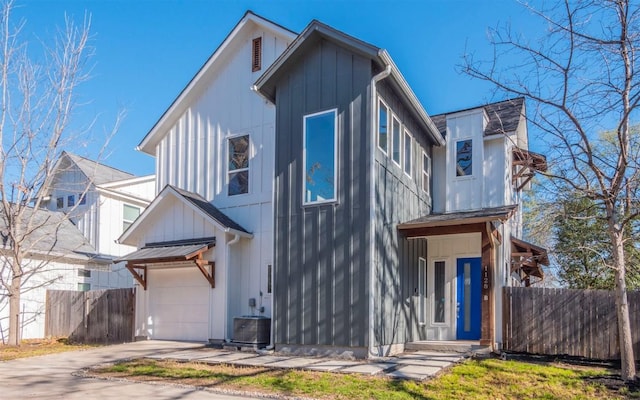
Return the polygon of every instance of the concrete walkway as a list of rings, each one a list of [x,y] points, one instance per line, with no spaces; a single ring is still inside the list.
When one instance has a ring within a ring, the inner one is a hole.
[[[193,361],[211,364],[229,364],[241,366],[250,366],[285,369],[297,369],[341,373],[348,373],[372,375],[385,375],[390,377],[404,379],[423,380],[433,376],[443,369],[463,359],[463,354],[452,352],[417,351],[393,357],[386,357],[373,360],[354,360],[332,359],[317,357],[309,357],[271,353],[244,352],[213,349],[202,346],[201,348],[174,351],[148,356],[148,358],[163,360]]]

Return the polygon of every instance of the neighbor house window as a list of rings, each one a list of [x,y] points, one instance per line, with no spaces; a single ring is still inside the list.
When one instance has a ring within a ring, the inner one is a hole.
[[[411,136],[409,132],[405,130],[404,137],[404,170],[407,175],[411,176],[412,166],[412,140]]]
[[[64,207],[64,197],[57,197],[56,201],[56,205],[57,209],[65,208]]]
[[[337,157],[337,109],[304,116],[303,121],[304,132],[303,137],[304,144],[303,153],[304,180],[303,184],[304,192],[304,204],[316,203],[335,200],[337,179],[336,171]]]
[[[393,116],[392,129],[392,158],[395,163],[399,166],[401,165],[401,125],[398,119]]]
[[[78,269],[77,273],[79,277],[91,277],[91,270],[82,269]]]
[[[381,101],[379,101],[378,116],[378,146],[383,152],[387,153],[388,129],[388,110],[385,104]]]
[[[89,283],[78,283],[77,288],[78,291],[87,291],[91,290],[91,284]]]
[[[472,139],[467,139],[456,142],[456,176],[471,176],[473,171],[472,166]]]
[[[85,205],[86,203],[86,194],[84,193],[78,195],[79,201],[79,205]]]
[[[140,208],[125,204],[123,206],[123,231],[129,228],[140,214]]]
[[[422,178],[422,190],[427,193],[429,193],[430,178],[431,170],[431,160],[429,156],[425,153],[423,151],[423,155]]]
[[[73,207],[75,204],[75,195],[69,195],[67,198],[67,206],[69,207]]]
[[[248,193],[249,185],[249,134],[228,139],[228,195],[230,196]]]
[[[261,67],[262,43],[262,37],[258,37],[253,39],[252,44],[252,72],[260,71]]]

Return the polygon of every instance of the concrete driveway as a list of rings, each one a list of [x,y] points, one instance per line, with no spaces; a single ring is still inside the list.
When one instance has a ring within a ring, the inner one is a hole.
[[[81,377],[74,374],[82,369],[101,363],[115,361],[121,359],[148,356],[200,347],[202,343],[192,343],[161,341],[145,341],[78,351],[0,362],[0,399],[23,399],[27,398],[46,399],[120,399],[131,398],[148,399],[245,399],[250,398],[220,394],[192,388],[158,384],[134,383],[118,381],[112,381]]]

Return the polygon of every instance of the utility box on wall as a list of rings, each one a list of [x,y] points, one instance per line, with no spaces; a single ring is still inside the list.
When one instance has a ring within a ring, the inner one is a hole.
[[[244,316],[240,317],[234,317],[233,332],[233,341],[238,343],[259,344],[269,344],[270,340],[270,333],[271,319],[266,317],[258,316]]]

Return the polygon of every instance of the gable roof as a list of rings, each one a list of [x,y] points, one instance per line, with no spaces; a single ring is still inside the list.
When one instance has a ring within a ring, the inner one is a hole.
[[[213,66],[232,40],[249,24],[253,23],[267,28],[284,36],[289,36],[292,40],[296,37],[296,33],[278,24],[256,14],[248,10],[216,49],[171,104],[141,141],[137,147],[138,150],[145,152],[153,156],[155,155],[155,150],[153,144],[160,140],[158,136],[162,134],[164,125],[172,120],[180,113],[182,104],[188,96],[201,82],[207,73]]]
[[[96,250],[64,213],[45,209],[36,209],[29,207],[24,209],[22,218],[25,224],[30,218],[32,222],[32,232],[21,241],[22,248],[29,255],[44,256],[48,258],[54,258],[58,257],[88,262],[100,262],[111,263],[110,258],[98,254]],[[5,218],[0,217],[0,252],[10,247],[9,238],[4,234],[9,228]]]
[[[166,185],[151,203],[133,223],[121,235],[117,241],[122,244],[126,244],[129,238],[139,227],[143,222],[150,218],[153,218],[154,212],[167,197],[172,196],[195,211],[204,218],[220,227],[223,231],[249,238],[254,235],[245,229],[200,195],[170,185]]]
[[[484,136],[514,132],[517,128],[521,118],[524,114],[524,97],[510,99],[485,105],[436,115],[431,118],[442,135],[446,137],[446,122],[447,116],[452,114],[479,109],[483,109],[488,118],[488,122],[484,132]]]
[[[254,84],[253,89],[271,103],[275,104],[275,90],[276,84],[284,68],[290,63],[294,62],[298,55],[304,52],[308,44],[319,38],[327,39],[357,54],[371,59],[380,71],[390,69],[391,85],[399,94],[423,129],[427,132],[436,145],[443,146],[445,143],[444,139],[395,64],[385,49],[379,48],[331,27],[316,20],[312,20],[304,30],[294,41],[275,61]]]
[[[134,178],[133,174],[115,168],[66,151],[63,151],[60,158],[61,161],[65,156],[82,171],[82,172],[93,184],[98,185],[110,182]]]

